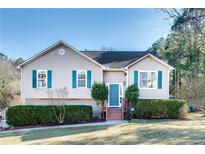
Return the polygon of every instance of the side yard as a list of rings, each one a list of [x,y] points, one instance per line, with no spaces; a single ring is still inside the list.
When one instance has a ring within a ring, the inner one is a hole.
[[[190,120],[131,120],[128,124],[124,124],[112,126],[98,126],[75,128],[69,128],[53,129],[30,131],[26,132],[12,133],[8,133],[0,134],[0,144],[205,144],[205,117],[202,117],[202,114],[198,113],[190,113],[189,116]]]

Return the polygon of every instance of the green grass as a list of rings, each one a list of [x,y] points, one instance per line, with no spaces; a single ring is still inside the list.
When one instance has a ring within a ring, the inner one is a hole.
[[[198,113],[194,113],[189,116],[192,120],[131,120],[128,124],[124,124],[113,126],[99,126],[76,128],[69,128],[53,129],[30,131],[26,132],[12,133],[0,134],[0,144],[84,144],[146,144],[205,144],[205,118]]]

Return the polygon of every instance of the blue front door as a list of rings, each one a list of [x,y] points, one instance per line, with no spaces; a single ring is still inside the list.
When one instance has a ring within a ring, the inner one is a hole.
[[[109,87],[109,107],[119,107],[119,84],[110,84]]]

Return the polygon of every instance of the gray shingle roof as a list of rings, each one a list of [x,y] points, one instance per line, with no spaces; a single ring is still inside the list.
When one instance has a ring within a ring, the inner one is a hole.
[[[99,63],[105,66],[112,68],[119,68],[124,67],[151,52],[141,51],[80,51],[84,54],[93,59]],[[159,57],[157,52],[152,52],[152,55]]]

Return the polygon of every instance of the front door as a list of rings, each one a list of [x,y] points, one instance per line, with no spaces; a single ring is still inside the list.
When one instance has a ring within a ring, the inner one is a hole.
[[[109,98],[108,99],[109,103],[109,107],[120,107],[120,85],[118,84],[109,84]]]

